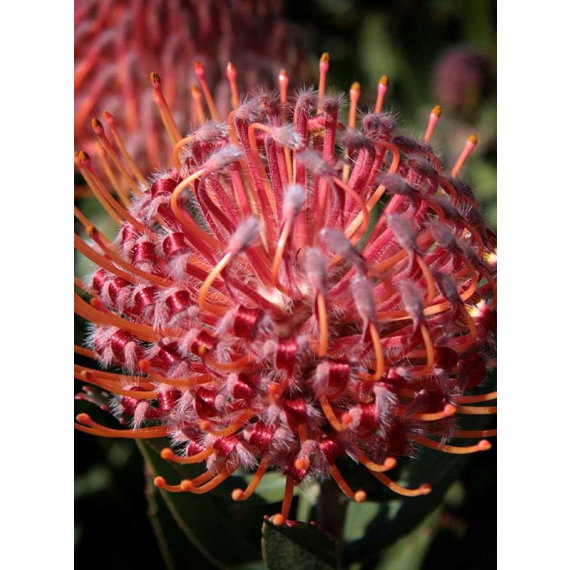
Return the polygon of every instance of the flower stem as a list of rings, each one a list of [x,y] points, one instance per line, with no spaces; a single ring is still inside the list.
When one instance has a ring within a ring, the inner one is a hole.
[[[343,532],[348,506],[348,500],[333,480],[326,480],[321,483],[321,488],[317,504],[317,522],[319,526],[337,540],[337,547],[340,551],[342,547]]]
[[[166,570],[175,570],[175,568],[158,515],[158,505],[155,494],[157,490],[153,482],[153,475],[145,462],[144,471],[146,485],[145,488],[145,495],[147,499],[148,505],[147,513],[157,540],[165,565]]]

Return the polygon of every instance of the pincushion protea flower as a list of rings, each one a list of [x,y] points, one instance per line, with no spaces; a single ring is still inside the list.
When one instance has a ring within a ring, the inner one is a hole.
[[[433,73],[433,90],[436,95],[443,105],[450,108],[456,112],[469,115],[479,108],[484,98],[488,96],[492,90],[493,76],[491,61],[487,55],[480,51],[468,46],[456,46],[443,53],[436,63]]]
[[[86,228],[91,244],[76,236],[76,248],[98,266],[86,283],[75,282],[92,299],[76,294],[76,313],[92,323],[88,349],[77,347],[79,353],[123,370],[121,374],[76,365],[76,377],[94,386],[78,397],[100,403],[96,387],[113,394],[112,409],[127,429],[106,428],[84,413],[78,415],[76,429],[99,436],[147,439],[168,436],[172,446],[161,451],[164,460],[182,464],[205,463],[203,474],[191,480],[167,481],[157,476],[155,485],[172,492],[205,493],[241,469],[256,472],[247,488],[232,491],[234,501],[248,499],[268,469],[281,472],[287,477],[283,506],[272,522],[282,525],[288,517],[294,487],[309,479],[332,478],[351,500],[364,501],[367,493],[351,489],[334,462],[343,455],[363,465],[373,477],[400,495],[415,496],[431,492],[428,483],[414,489],[403,488],[386,475],[399,459],[423,446],[458,455],[486,450],[495,431],[459,430],[458,415],[495,413],[496,408],[477,404],[496,399],[496,393],[464,395],[481,383],[495,362],[496,268],[495,238],[482,222],[472,190],[456,177],[477,140],[471,136],[449,175],[428,144],[441,110],[435,107],[421,142],[400,133],[393,115],[381,111],[389,81],[381,78],[374,112],[362,113],[356,130],[360,85],[352,85],[347,124],[339,120],[344,97],[326,94],[327,54],[321,59],[319,91],[304,90],[289,99],[287,73],[279,74],[279,93],[257,92],[236,105],[224,121],[207,120],[185,137],[180,134],[163,95],[159,75],[151,74],[155,99],[172,144],[172,168],[156,174],[148,183],[141,177],[111,123],[116,150],[98,119],[93,119],[93,130],[110,160],[104,165],[132,191],[113,196],[85,151],[76,154],[76,162],[91,189],[120,227],[116,241],[103,236],[77,208],[76,217]],[[211,116],[219,115],[204,81],[204,94]],[[466,446],[448,444],[452,438],[479,439],[477,444]]]
[[[176,121],[181,124],[189,112],[193,122],[199,119],[201,93],[198,85],[202,77],[192,69],[193,59],[201,59],[208,70],[208,79],[220,112],[227,114],[230,100],[229,87],[224,78],[227,61],[233,54],[233,64],[242,70],[240,81],[247,90],[268,83],[284,64],[298,76],[306,67],[298,31],[283,19],[281,2],[264,0],[148,0],[144,2],[133,0],[76,0],[75,9],[75,138],[86,151],[92,152],[89,118],[106,110],[120,117],[125,141],[140,170],[147,174],[159,163],[165,165],[168,158],[167,145],[160,122],[153,110],[152,96],[146,89],[149,69],[160,69],[165,83],[165,93]]]

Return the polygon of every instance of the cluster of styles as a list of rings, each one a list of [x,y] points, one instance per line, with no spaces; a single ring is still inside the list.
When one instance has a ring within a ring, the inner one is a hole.
[[[271,84],[283,65],[302,82],[308,78],[308,65],[301,46],[300,32],[283,19],[281,0],[178,0],[76,0],[75,5],[75,131],[76,144],[86,152],[97,151],[91,142],[90,119],[106,110],[119,116],[124,126],[123,136],[131,154],[145,175],[160,163],[164,164],[169,155],[168,145],[148,87],[148,72],[158,69],[164,82],[164,91],[176,122],[184,125],[188,118],[195,124],[204,119],[199,115],[202,96],[193,67],[194,60],[203,61],[210,86],[215,86],[212,96],[222,117],[230,111],[230,92],[228,83],[224,80],[225,68],[231,54],[234,63],[241,71],[240,84],[247,90],[254,90],[258,85]]]
[[[162,459],[183,464],[204,463],[203,475],[178,482],[155,478],[155,485],[172,492],[205,493],[240,469],[255,473],[246,489],[235,489],[231,497],[238,502],[252,495],[266,471],[280,471],[286,478],[283,506],[272,522],[282,525],[288,518],[294,487],[305,481],[331,477],[351,500],[366,501],[365,491],[351,489],[334,462],[343,455],[363,465],[381,484],[404,496],[425,495],[431,490],[427,483],[415,489],[405,489],[386,475],[402,456],[413,455],[421,446],[461,454],[486,450],[495,430],[461,430],[458,416],[496,413],[496,408],[483,403],[496,399],[496,392],[465,396],[495,365],[496,295],[496,238],[484,225],[470,187],[456,177],[477,141],[473,135],[448,174],[428,144],[441,112],[438,106],[432,112],[422,141],[402,135],[392,114],[381,112],[389,81],[381,77],[374,110],[358,115],[359,84],[350,88],[348,119],[342,123],[344,97],[326,93],[328,54],[321,57],[319,88],[288,94],[288,74],[280,72],[277,92],[258,92],[239,100],[236,68],[230,64],[227,75],[233,109],[223,121],[209,90],[202,63],[195,64],[205,103],[196,128],[183,137],[165,99],[160,76],[151,73],[152,94],[171,144],[171,167],[146,180],[127,151],[114,116],[104,112],[105,127],[97,118],[91,123],[102,150],[100,163],[105,177],[85,151],[75,153],[75,163],[95,196],[120,227],[115,241],[104,237],[76,207],[75,213],[91,240],[75,237],[76,248],[98,267],[85,282],[76,279],[76,313],[91,323],[89,348],[75,347],[79,354],[96,360],[103,368],[120,367],[122,374],[76,365],[76,377],[90,385],[77,397],[110,407],[125,428],[111,429],[80,413],[75,428],[101,437],[170,438],[171,446],[162,450]],[[462,439],[476,439],[474,445],[460,445]]]

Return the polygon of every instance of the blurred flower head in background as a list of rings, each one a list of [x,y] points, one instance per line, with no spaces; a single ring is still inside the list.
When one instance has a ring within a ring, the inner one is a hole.
[[[493,91],[494,77],[492,64],[488,56],[481,51],[468,46],[456,46],[444,52],[435,65],[432,82],[433,91],[438,101],[444,106],[468,119],[472,119],[475,114],[479,111],[483,102]]]
[[[401,131],[393,115],[381,112],[389,84],[385,76],[379,80],[374,110],[359,114],[360,85],[351,85],[346,121],[343,117],[347,98],[327,92],[328,54],[321,57],[319,87],[290,94],[288,72],[278,74],[278,92],[257,89],[243,98],[236,96],[239,80],[236,70],[227,74],[227,114],[219,108],[208,86],[206,65],[193,66],[202,91],[194,100],[194,128],[184,137],[169,104],[169,82],[151,73],[151,92],[170,144],[158,144],[155,155],[169,157],[166,167],[148,180],[134,160],[112,114],[104,113],[107,129],[95,118],[91,124],[103,151],[97,161],[82,150],[75,155],[76,163],[93,193],[119,228],[116,236],[106,237],[76,208],[76,216],[90,239],[75,236],[76,249],[94,263],[95,269],[85,282],[77,280],[76,313],[91,323],[88,349],[76,347],[79,354],[119,373],[77,364],[76,378],[90,385],[79,397],[100,405],[111,392],[110,406],[125,429],[103,426],[85,413],[78,414],[76,428],[95,435],[143,439],[169,436],[172,446],[161,451],[164,460],[182,464],[204,463],[204,472],[191,480],[167,481],[159,475],[154,483],[165,490],[201,494],[215,488],[240,468],[256,472],[247,489],[235,489],[231,497],[238,502],[251,496],[267,470],[281,471],[287,479],[282,509],[273,519],[277,525],[287,521],[294,487],[305,481],[331,477],[348,497],[360,503],[367,493],[350,487],[335,462],[345,455],[366,468],[370,476],[400,495],[413,496],[430,493],[429,483],[408,490],[386,475],[401,456],[413,456],[421,446],[456,455],[488,450],[493,430],[462,430],[457,416],[493,414],[497,408],[476,405],[496,398],[496,392],[473,396],[465,393],[481,384],[495,364],[496,297],[496,238],[485,226],[471,188],[458,175],[478,140],[471,135],[451,169],[444,166],[429,144],[442,110],[433,108],[424,137],[418,141]],[[152,135],[145,128],[139,124],[140,141]],[[480,440],[471,446],[460,445],[465,438]]]
[[[239,87],[245,92],[271,83],[283,65],[301,81],[307,80],[307,64],[300,32],[283,19],[281,0],[229,0],[222,3],[211,0],[153,0],[141,2],[134,0],[75,0],[75,144],[94,154],[98,149],[91,145],[89,123],[92,116],[99,115],[105,110],[119,118],[126,145],[145,175],[158,166],[167,164],[164,133],[153,109],[152,95],[146,88],[149,73],[154,69],[159,69],[165,82],[165,95],[170,104],[174,118],[180,125],[198,124],[197,99],[203,97],[198,87],[201,79],[194,69],[194,60],[201,60],[208,71],[207,77],[220,112],[227,113],[230,99],[229,86],[225,79],[229,60],[240,70]]]

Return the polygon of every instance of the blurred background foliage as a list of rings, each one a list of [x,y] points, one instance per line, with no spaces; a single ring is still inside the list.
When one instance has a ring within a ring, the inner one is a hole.
[[[431,141],[448,166],[452,164],[470,133],[476,133],[480,141],[464,172],[474,187],[489,226],[496,229],[496,4],[491,0],[390,0],[290,0],[284,3],[285,17],[299,27],[316,70],[321,52],[331,53],[330,85],[347,92],[353,81],[361,82],[363,109],[374,103],[378,77],[389,74],[390,90],[384,107],[399,114],[402,126],[418,137],[425,128],[430,110],[437,102],[443,106],[443,116]],[[416,464],[441,475],[440,486],[432,496],[399,501],[397,497],[380,497],[378,502],[348,505],[344,522],[344,543],[331,541],[324,532],[309,526],[278,531],[266,522],[263,529],[263,551],[270,568],[280,568],[271,553],[286,552],[287,568],[334,568],[335,564],[353,570],[489,569],[496,566],[496,447],[471,459],[450,459],[427,449],[421,461],[403,465],[402,480],[426,476],[413,472]],[[151,484],[153,461],[148,468],[133,441],[97,438],[75,431],[76,503],[75,538],[76,562],[84,568],[213,568],[219,566],[247,569],[265,568],[255,557],[260,556],[262,514],[277,512],[283,485],[279,477],[267,477],[246,513],[229,507],[216,495],[204,502],[198,515],[209,530],[212,545],[224,543],[227,560],[213,560],[208,552],[195,547],[175,521],[163,495]],[[318,486],[313,486],[296,495],[296,517],[307,522],[317,518]],[[75,401],[75,413],[87,411],[104,423],[105,411],[98,416],[91,404]],[[243,536],[227,536],[226,517],[238,522]],[[76,342],[81,343],[85,328],[77,321]],[[241,563],[231,559],[232,548],[242,552]],[[348,464],[346,476],[358,476]],[[227,496],[235,484],[219,490]],[[147,446],[147,458],[157,452]],[[460,79],[470,87],[462,91]]]

